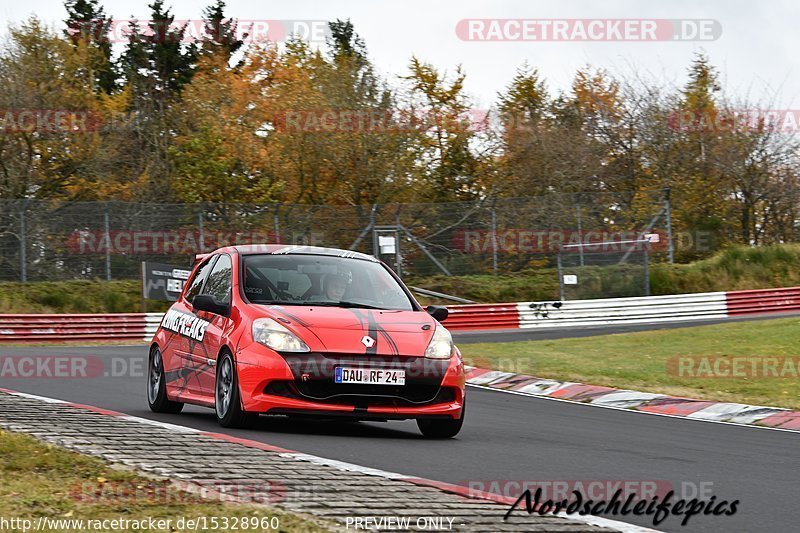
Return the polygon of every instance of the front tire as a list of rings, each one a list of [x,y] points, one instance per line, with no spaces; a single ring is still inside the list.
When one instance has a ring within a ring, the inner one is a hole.
[[[417,419],[418,428],[425,437],[435,439],[445,439],[454,437],[459,433],[462,427],[465,416],[466,403],[464,400],[460,418],[456,419]]]
[[[161,413],[177,414],[182,411],[184,404],[181,402],[177,402],[169,400],[166,393],[166,381],[162,355],[158,346],[153,346],[150,351],[148,366],[148,371],[147,394],[149,408],[154,412]]]
[[[218,423],[222,426],[228,428],[241,428],[250,427],[259,415],[245,412],[242,408],[241,398],[236,367],[231,354],[225,350],[218,359],[215,387],[215,410]]]

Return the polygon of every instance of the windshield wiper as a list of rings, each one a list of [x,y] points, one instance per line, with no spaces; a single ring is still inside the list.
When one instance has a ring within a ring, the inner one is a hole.
[[[251,298],[250,302],[254,304],[263,305],[298,305],[300,306],[305,305],[309,305],[305,302],[299,301],[275,300],[252,300]]]
[[[323,306],[333,307],[354,308],[361,308],[379,310],[386,310],[385,308],[371,305],[364,303],[348,301],[330,302],[319,302],[309,301],[306,305]]]

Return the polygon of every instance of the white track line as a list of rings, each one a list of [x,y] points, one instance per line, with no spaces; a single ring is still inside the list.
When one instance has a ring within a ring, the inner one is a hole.
[[[376,469],[355,464],[293,451],[280,453],[280,456],[313,463],[322,466],[328,466],[344,471],[358,472],[386,479],[398,480],[419,479],[436,483],[436,481],[418,477]],[[597,516],[568,515],[565,513],[559,513],[555,516],[592,525],[615,529],[623,533],[662,533],[656,530]],[[203,433],[205,432],[190,427],[160,422],[132,415],[120,415],[105,414],[105,416],[112,416],[134,422],[163,427],[170,430],[194,433]],[[52,398],[13,391],[8,394],[51,403],[76,405],[71,402]],[[479,498],[471,498],[483,501],[492,501]],[[444,489],[436,489],[446,492]]]

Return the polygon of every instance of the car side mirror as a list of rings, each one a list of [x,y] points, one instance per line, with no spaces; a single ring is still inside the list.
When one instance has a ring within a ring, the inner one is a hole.
[[[426,312],[438,321],[442,322],[446,320],[449,314],[449,312],[447,308],[443,306],[434,306],[432,305],[425,308]]]
[[[217,301],[212,295],[195,295],[192,301],[193,308],[197,310],[210,312],[222,316],[228,316],[230,312],[228,305]]]

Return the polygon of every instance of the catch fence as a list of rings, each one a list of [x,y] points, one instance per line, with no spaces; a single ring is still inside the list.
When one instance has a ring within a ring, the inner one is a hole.
[[[142,260],[187,265],[193,255],[231,244],[272,243],[317,245],[351,249],[378,256],[408,279],[434,275],[499,274],[534,268],[553,268],[555,273],[557,251],[563,244],[598,243],[613,247],[614,242],[641,239],[644,233],[661,235],[660,244],[650,247],[651,260],[668,260],[672,255],[668,199],[662,190],[636,193],[613,192],[550,195],[526,198],[477,200],[472,202],[427,204],[323,205],[168,204],[112,202],[70,202],[35,200],[0,200],[0,280],[27,281],[78,279],[138,279]]]

